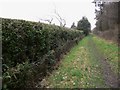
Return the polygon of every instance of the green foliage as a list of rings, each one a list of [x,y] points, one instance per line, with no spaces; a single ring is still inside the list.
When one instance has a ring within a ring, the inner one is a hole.
[[[83,30],[85,35],[88,35],[90,31],[91,27],[90,23],[86,17],[83,17],[79,22],[78,20],[77,29],[79,30]]]
[[[27,21],[21,20],[4,19],[2,18],[2,57],[3,55],[2,61],[3,65],[2,70],[3,68],[3,87],[5,88],[22,87],[26,85],[26,83],[30,82],[30,78],[36,77],[36,74],[41,73],[43,73],[39,75],[43,75],[47,73],[45,72],[52,69],[52,68],[60,58],[62,54],[66,52],[79,40],[83,37],[82,33],[80,31],[76,30],[70,30],[70,29],[57,26],[53,25],[49,25],[41,23]]]
[[[10,88],[24,87],[26,85],[26,81],[31,78],[32,71],[31,73],[30,68],[31,68],[30,64],[27,63],[29,62],[24,62],[26,63],[16,65],[16,67],[10,68],[8,67],[6,71],[6,72],[3,73],[3,89],[8,89],[6,88],[12,89]],[[6,64],[3,64],[3,68],[4,66]],[[27,70],[27,74],[26,72]]]

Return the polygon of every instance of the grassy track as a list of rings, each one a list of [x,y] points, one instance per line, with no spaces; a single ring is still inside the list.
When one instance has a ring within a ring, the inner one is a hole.
[[[101,47],[105,47],[109,44],[110,47],[117,48],[117,46],[113,46],[113,44],[111,44],[108,42],[104,40],[99,38],[92,35],[90,36],[89,37],[89,41],[88,42],[90,43],[88,43],[90,47],[91,51],[91,53],[95,56],[92,56],[96,58],[97,61],[98,59],[101,68],[101,72],[103,75],[106,88],[107,87],[118,87],[118,68],[115,69],[117,69],[115,74],[115,72],[114,72],[112,68],[114,67],[110,65],[110,62],[108,62],[110,58],[108,57],[110,56],[108,52],[106,55],[104,55],[105,51],[111,51],[114,49],[108,48],[101,49]],[[118,53],[116,48],[116,53],[117,51],[116,55],[115,54],[115,53],[112,54],[115,56],[119,57],[117,55]],[[114,61],[115,59],[115,57],[111,59]],[[115,64],[117,64],[116,67],[118,67],[118,62]],[[98,44],[102,42],[102,45]],[[96,40],[93,39],[96,38]],[[113,63],[112,60],[111,63]]]
[[[68,54],[64,56],[64,58],[61,63],[58,69],[59,70],[56,70],[49,76],[44,79],[43,80],[40,84],[44,87],[51,88],[93,88],[108,87],[105,83],[104,76],[102,72],[102,69],[101,64],[98,59],[97,54],[95,55],[94,51],[94,47],[89,43],[93,43],[91,41],[92,39],[101,50],[103,52],[107,55],[109,56],[109,54],[107,54],[107,51],[113,52],[112,51],[116,52],[112,56],[112,60],[109,60],[110,66],[111,64],[113,69],[114,67],[116,73],[118,68],[117,65],[117,60],[115,60],[118,59],[117,55],[117,46],[114,45],[103,40],[99,38],[94,36],[94,37],[90,35],[90,36],[85,37],[82,41],[80,41],[78,45],[77,45],[73,48],[71,50]],[[108,43],[111,48],[104,48],[102,47],[107,47]],[[114,49],[110,49],[113,47],[114,47]],[[103,50],[108,49],[105,51]],[[100,44],[104,43],[103,44],[103,45]]]
[[[104,55],[106,57],[106,61],[110,64],[112,69],[114,72],[114,73],[118,74],[118,46],[115,44],[111,42],[108,43],[106,40],[98,38],[99,37],[93,37],[94,42],[96,42],[96,44],[101,51]],[[119,47],[119,49],[120,49],[120,48]]]

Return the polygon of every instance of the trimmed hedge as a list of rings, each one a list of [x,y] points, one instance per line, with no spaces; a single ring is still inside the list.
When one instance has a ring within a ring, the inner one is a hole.
[[[74,44],[78,42],[78,40],[82,39],[84,35],[80,32],[82,31],[75,30],[72,30],[68,28],[59,27],[59,26],[43,24],[44,23],[32,22],[23,20],[9,19],[3,19],[2,17],[2,53],[3,73],[3,85],[6,85],[7,83],[7,87],[23,87],[27,82],[25,81],[27,76],[31,77],[31,74],[27,75],[26,72],[32,72],[34,71],[34,75],[36,75],[38,72],[46,74],[47,71],[53,69],[52,66],[54,66],[60,59],[61,55],[67,52]],[[26,66],[29,66],[29,69],[27,70],[26,71]],[[10,76],[7,80],[5,78],[9,76]],[[33,69],[33,71],[32,68],[36,68],[36,70]],[[24,63],[28,62],[27,63],[27,64]],[[12,74],[9,73],[13,72],[12,73]],[[22,85],[20,84],[23,83]],[[6,86],[4,86],[5,87],[6,89]]]

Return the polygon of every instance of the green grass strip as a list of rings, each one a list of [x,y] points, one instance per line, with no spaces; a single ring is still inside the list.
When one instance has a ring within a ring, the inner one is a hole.
[[[99,71],[100,67],[99,64],[96,59],[91,56],[91,52],[90,54],[88,46],[87,43],[88,45],[89,36],[85,38],[81,41],[80,41],[78,45],[77,45],[73,48],[71,50],[65,57],[64,55],[64,59],[63,59],[61,64],[58,70],[54,71],[50,76],[45,78],[44,80],[45,82],[43,83],[47,85],[45,86],[48,88],[90,88],[105,87],[104,84],[102,76],[100,70]]]

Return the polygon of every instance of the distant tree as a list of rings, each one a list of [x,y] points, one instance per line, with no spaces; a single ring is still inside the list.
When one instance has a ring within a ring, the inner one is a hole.
[[[87,18],[86,17],[82,17],[82,18],[79,22],[78,20],[77,28],[78,30],[82,30],[86,36],[87,35],[88,35],[91,30],[91,25]]]
[[[73,24],[72,23],[71,28],[75,29],[76,27],[74,21]]]

